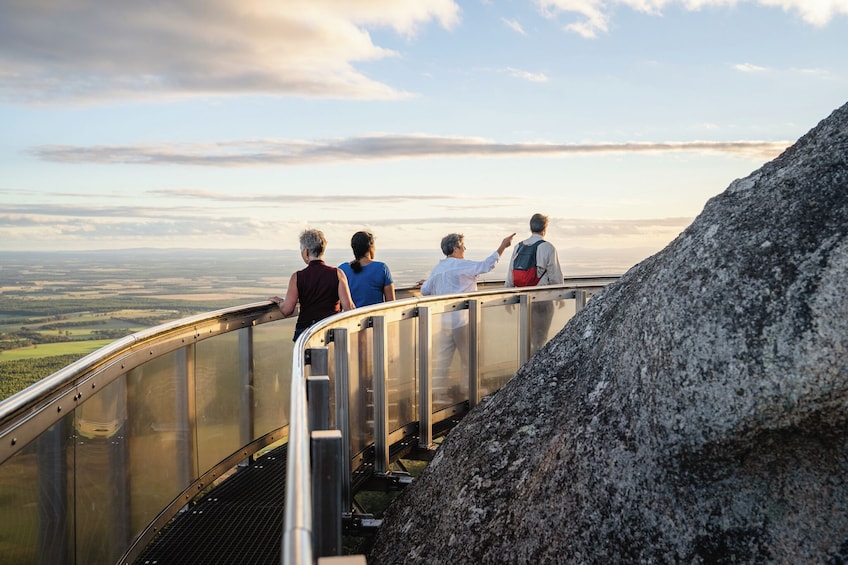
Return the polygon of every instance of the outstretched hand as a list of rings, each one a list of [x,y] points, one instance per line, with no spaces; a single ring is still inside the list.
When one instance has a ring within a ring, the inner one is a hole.
[[[500,245],[497,250],[498,254],[502,255],[505,249],[506,249],[512,245],[512,241],[516,234],[515,232],[514,232],[503,239]]]

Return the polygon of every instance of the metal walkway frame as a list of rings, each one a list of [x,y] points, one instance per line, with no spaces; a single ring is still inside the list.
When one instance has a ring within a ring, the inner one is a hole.
[[[391,480],[392,447],[415,437],[413,448],[426,451],[433,447],[433,430],[499,388],[529,356],[534,304],[555,303],[571,316],[592,294],[618,277],[582,277],[558,286],[506,290],[497,281],[475,294],[417,297],[415,289],[399,290],[400,300],[340,314],[313,325],[291,348],[293,319],[282,320],[276,306],[265,302],[212,312],[151,328],[115,342],[0,402],[0,549],[17,563],[133,562],[176,514],[238,467],[249,465],[257,455],[288,442],[282,562],[314,563],[318,556],[339,554],[338,536],[343,518],[353,512],[351,477],[364,472]],[[449,398],[435,406],[434,384],[433,349],[443,317],[460,314],[469,318],[466,362],[451,370]],[[557,317],[554,328],[565,322]]]

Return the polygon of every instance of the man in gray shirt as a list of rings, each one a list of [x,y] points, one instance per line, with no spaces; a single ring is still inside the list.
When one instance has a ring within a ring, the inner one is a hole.
[[[539,279],[535,286],[554,285],[563,284],[564,279],[556,248],[549,242],[544,240],[548,223],[548,217],[537,212],[530,219],[531,236],[520,242],[514,247],[507,272],[505,287],[517,287],[513,272],[515,259],[522,246],[530,247],[540,242],[536,248],[536,275]],[[545,302],[533,302],[531,316],[532,322],[530,355],[534,353],[547,342],[553,315],[553,305],[551,301]]]

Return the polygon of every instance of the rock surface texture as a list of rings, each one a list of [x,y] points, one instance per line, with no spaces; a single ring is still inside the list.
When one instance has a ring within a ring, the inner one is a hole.
[[[841,107],[778,157],[709,201],[701,215],[663,251],[637,265],[597,296],[498,393],[474,409],[451,433],[426,472],[389,507],[368,563],[842,563],[848,561],[848,105]]]

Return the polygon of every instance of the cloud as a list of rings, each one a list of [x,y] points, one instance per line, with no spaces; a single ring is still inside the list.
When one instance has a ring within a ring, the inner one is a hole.
[[[585,0],[581,1],[571,0],[534,0],[543,16],[556,20],[560,14],[576,14],[584,19],[564,25],[566,30],[580,35],[586,38],[593,38],[608,31],[611,15],[619,5],[635,11],[651,15],[661,15],[663,8],[674,4],[693,11],[712,6],[719,7],[734,6],[742,0]],[[835,16],[848,14],[848,2],[844,0],[748,0],[751,2],[768,8],[779,7],[788,12],[794,12],[809,24],[819,27],[826,26]]]
[[[121,146],[93,146],[45,145],[29,149],[29,153],[45,161],[64,163],[215,166],[220,167],[298,166],[328,163],[433,158],[477,158],[556,157],[617,153],[665,153],[669,152],[724,153],[755,159],[771,159],[791,144],[785,141],[720,141],[593,143],[571,144],[536,142],[514,143],[499,143],[479,138],[443,137],[420,135],[375,135],[369,136],[311,141],[289,140],[260,140],[224,142],[213,144],[176,144]]]
[[[548,77],[543,73],[534,73],[517,69],[511,68],[506,68],[505,72],[514,77],[533,82],[548,82]]]
[[[521,35],[527,35],[520,23],[516,19],[511,19],[501,18],[502,23],[503,23],[509,28]]]
[[[0,239],[6,247],[18,240],[29,248],[53,249],[57,241],[62,241],[62,248],[112,248],[131,245],[158,247],[257,247],[267,247],[280,239],[294,242],[294,234],[308,225],[319,226],[335,242],[346,242],[350,234],[366,225],[381,232],[381,248],[423,248],[426,242],[416,240],[412,234],[424,227],[427,232],[437,229],[447,232],[461,226],[467,233],[492,234],[493,242],[519,225],[526,226],[526,216],[479,216],[467,214],[409,217],[404,225],[399,225],[396,219],[373,218],[363,215],[354,220],[340,220],[332,214],[295,220],[265,219],[246,214],[236,215],[231,213],[199,214],[192,210],[105,207],[101,208],[66,206],[44,206],[21,207],[10,213],[0,211]],[[552,239],[598,245],[602,241],[614,241],[621,245],[652,238],[666,242],[690,224],[693,218],[597,219],[551,218],[550,235]]]
[[[736,64],[733,68],[741,72],[752,73],[759,72],[763,72],[768,70],[767,68],[755,65],[748,63],[742,63],[740,64]]]
[[[251,203],[255,202],[266,203],[284,203],[288,205],[304,205],[319,204],[326,205],[329,201],[338,204],[370,204],[379,205],[408,203],[412,204],[424,201],[442,201],[449,200],[456,195],[413,195],[409,194],[387,195],[318,195],[244,194],[234,194],[202,189],[168,189],[166,190],[153,190],[146,192],[152,196],[174,198],[172,197],[199,199],[206,201]]]
[[[77,0],[56,0],[49,2],[4,2],[0,23],[0,98],[15,102],[33,103],[77,101],[97,101],[102,99],[248,93],[344,98],[387,99],[401,98],[408,94],[356,71],[355,64],[399,55],[374,44],[368,30],[387,28],[402,36],[414,37],[420,27],[434,22],[448,30],[459,24],[460,9],[454,0],[366,0],[348,3],[331,0],[287,0],[284,5],[267,0],[182,0],[163,3],[135,2],[81,2]]]

